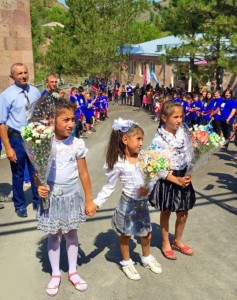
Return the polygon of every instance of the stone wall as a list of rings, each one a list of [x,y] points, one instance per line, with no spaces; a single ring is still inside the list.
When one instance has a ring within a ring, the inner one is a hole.
[[[10,85],[12,81],[9,77],[9,73],[11,65],[18,62],[24,63],[28,67],[30,75],[30,83],[34,82],[33,56],[32,45],[31,27],[30,18],[30,0],[0,0],[0,92]]]

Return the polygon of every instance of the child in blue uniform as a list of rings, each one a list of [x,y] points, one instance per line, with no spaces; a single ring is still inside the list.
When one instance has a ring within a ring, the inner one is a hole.
[[[213,110],[214,101],[212,93],[209,90],[206,94],[205,101],[204,99],[202,114],[201,112],[202,118],[202,125],[207,125],[211,120],[211,114]]]
[[[107,116],[108,118],[108,97],[107,97],[105,92],[103,92],[101,98],[100,96],[101,102],[101,120],[104,121]]]
[[[221,135],[221,115],[220,108],[223,101],[223,99],[219,90],[218,89],[215,93],[214,97],[215,97],[213,104],[213,110],[210,116],[212,120],[212,122],[213,130],[219,135]]]
[[[93,100],[92,100],[90,91],[89,93],[88,91],[85,95],[84,116],[85,114],[86,124],[85,122],[86,129],[86,133],[88,134],[92,134],[90,133],[97,131],[94,128],[93,122],[94,112],[94,103],[96,102],[96,98]]]
[[[224,147],[227,149],[229,144],[229,140],[232,128],[234,121],[234,116],[236,112],[237,104],[236,99],[235,101],[232,97],[232,91],[230,90],[226,90],[224,94],[224,99],[220,107],[221,117],[221,127],[224,138],[228,141],[225,145]]]

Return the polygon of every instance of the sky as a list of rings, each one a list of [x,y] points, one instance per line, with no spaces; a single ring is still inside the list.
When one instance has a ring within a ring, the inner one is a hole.
[[[65,1],[63,0],[58,0],[58,2],[65,4]]]

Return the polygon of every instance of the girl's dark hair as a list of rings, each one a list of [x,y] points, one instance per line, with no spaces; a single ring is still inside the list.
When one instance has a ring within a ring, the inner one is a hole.
[[[118,160],[118,157],[122,158],[120,159],[125,159],[125,145],[122,141],[122,137],[125,135],[127,136],[131,136],[136,135],[138,131],[141,131],[143,135],[144,133],[143,129],[139,126],[140,125],[135,124],[130,127],[128,131],[123,133],[122,131],[118,130],[112,130],[109,141],[106,154],[106,162],[110,170],[112,170],[115,164]]]
[[[158,127],[159,129],[163,123],[164,124],[163,120],[162,119],[162,115],[166,117],[169,117],[174,113],[175,107],[179,107],[182,108],[182,105],[180,103],[172,101],[173,100],[168,100],[170,101],[165,102],[162,106],[160,114],[161,118],[160,119],[160,123]]]
[[[223,94],[225,98],[225,93],[228,92],[231,94],[231,98],[233,96],[233,92],[232,89],[228,88],[223,92]]]
[[[58,117],[61,113],[63,111],[68,109],[72,109],[74,112],[75,108],[75,105],[70,101],[65,100],[65,99],[61,97],[55,100],[55,117]]]

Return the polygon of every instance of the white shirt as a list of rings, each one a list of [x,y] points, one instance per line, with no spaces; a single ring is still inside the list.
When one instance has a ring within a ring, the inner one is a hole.
[[[50,166],[48,178],[48,181],[57,184],[69,184],[73,181],[78,177],[78,166],[77,161],[81,158],[85,157],[88,150],[85,146],[85,144],[83,140],[70,136],[63,140],[56,140],[54,137],[50,158]]]
[[[182,126],[179,127],[177,131],[175,136],[171,133],[165,130],[163,126],[159,128],[152,141],[152,145],[160,148],[161,150],[166,149],[171,152],[171,166],[172,170],[182,170],[187,167],[191,160],[192,156],[192,143],[189,137],[188,131]],[[160,171],[158,176],[164,179],[168,176],[169,171]]]
[[[103,166],[106,171],[107,182],[94,200],[94,203],[100,208],[104,202],[108,199],[115,189],[118,178],[120,178],[122,185],[122,190],[125,195],[134,199],[135,200],[140,200],[148,197],[143,197],[139,196],[138,192],[139,188],[145,185],[142,173],[139,169],[138,163],[133,165],[126,160],[119,158],[115,164],[112,170],[108,169],[107,165]]]

